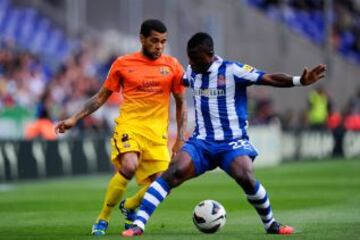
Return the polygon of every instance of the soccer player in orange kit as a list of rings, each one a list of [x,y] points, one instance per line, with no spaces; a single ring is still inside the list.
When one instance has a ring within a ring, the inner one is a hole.
[[[105,235],[113,208],[118,205],[126,189],[128,183],[135,175],[137,183],[142,187],[132,198],[124,200],[120,203],[120,208],[125,217],[125,228],[131,224],[137,208],[147,188],[154,179],[167,169],[170,161],[170,155],[167,147],[170,97],[171,93],[174,97],[176,105],[177,137],[172,150],[173,156],[180,149],[184,142],[184,134],[186,126],[186,107],[184,91],[182,84],[183,68],[176,59],[163,53],[167,39],[167,30],[164,24],[158,20],[151,19],[143,22],[140,31],[141,51],[120,57],[114,61],[103,85],[98,92],[86,103],[82,109],[67,119],[59,122],[55,127],[55,132],[62,133],[76,125],[79,120],[91,114],[104,104],[113,92],[122,91],[124,99],[119,117],[115,119],[116,124],[111,141],[112,148],[111,159],[117,171],[109,182],[103,207],[92,229],[92,235]]]

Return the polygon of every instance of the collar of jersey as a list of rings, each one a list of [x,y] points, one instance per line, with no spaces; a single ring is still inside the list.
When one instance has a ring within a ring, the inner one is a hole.
[[[215,59],[213,63],[211,65],[207,71],[207,73],[210,73],[216,70],[217,70],[218,67],[222,64],[223,60],[220,56],[216,55],[215,54]]]

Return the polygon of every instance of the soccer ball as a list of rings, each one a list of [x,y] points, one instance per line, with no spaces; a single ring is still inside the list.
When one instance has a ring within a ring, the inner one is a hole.
[[[214,233],[216,232],[224,226],[226,221],[226,212],[224,208],[219,202],[212,200],[205,200],[196,205],[196,206],[193,213],[193,221],[198,230],[205,233]]]

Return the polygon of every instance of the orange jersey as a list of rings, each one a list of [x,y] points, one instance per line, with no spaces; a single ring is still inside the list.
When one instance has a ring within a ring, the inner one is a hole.
[[[163,143],[167,141],[167,135],[169,116],[170,93],[183,93],[182,78],[184,71],[182,67],[175,58],[165,55],[155,60],[151,60],[142,55],[143,54],[138,52],[120,57],[115,60],[104,83],[104,87],[112,91],[118,92],[122,90],[124,100],[120,108],[120,115],[115,121],[119,128],[130,130],[155,141]]]

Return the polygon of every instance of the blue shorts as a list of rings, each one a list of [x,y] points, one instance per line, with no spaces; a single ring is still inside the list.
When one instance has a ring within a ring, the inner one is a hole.
[[[235,158],[239,156],[249,156],[253,161],[258,154],[255,148],[251,145],[249,141],[245,139],[234,139],[227,141],[210,141],[193,138],[190,138],[185,144],[182,149],[184,151],[188,153],[191,157],[195,167],[196,175],[200,175],[219,166],[222,169],[229,174],[231,165]]]

